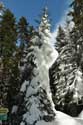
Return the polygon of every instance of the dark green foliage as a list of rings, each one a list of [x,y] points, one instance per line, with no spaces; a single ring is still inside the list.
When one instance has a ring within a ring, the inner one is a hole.
[[[4,58],[5,59],[7,57],[13,56],[12,55],[16,47],[17,32],[16,31],[15,17],[14,16],[11,12],[10,10],[6,10],[3,15],[2,18],[2,19],[0,23],[0,56],[1,54]]]
[[[78,26],[80,30],[83,29],[83,1],[81,0],[73,0],[72,4],[70,6],[72,7],[73,11],[70,11],[70,13],[68,15],[72,16],[72,20],[75,24],[77,28]]]
[[[16,43],[17,41],[17,31],[16,20],[13,14],[10,10],[6,9],[8,10],[5,10],[1,18],[0,25],[0,88],[1,96],[0,94],[1,98],[0,96],[1,105],[3,105],[10,108],[12,107],[10,106],[12,102],[12,100],[11,102],[13,96],[17,93],[19,84],[19,71],[18,66],[17,49]]]
[[[1,16],[0,23],[0,105],[3,106],[8,107],[9,109],[9,118],[11,115],[10,111],[11,113],[12,105],[16,102],[14,101],[16,100],[14,99],[18,97],[16,96],[19,91],[21,83],[26,76],[27,72],[29,73],[28,71],[22,72],[23,74],[22,76],[21,73],[19,69],[19,65],[24,55],[24,51],[25,49],[28,45],[28,43],[32,37],[35,31],[34,30],[33,26],[30,26],[27,22],[25,17],[21,17],[19,21],[18,26],[16,20],[13,13],[8,9],[5,9],[2,14]],[[21,108],[20,110],[21,112],[22,106],[20,103],[22,103],[23,102],[19,102],[19,104]],[[16,45],[19,44],[19,46]],[[23,76],[22,78],[20,77]],[[20,40],[20,44],[19,42]]]
[[[20,47],[23,49],[28,42],[28,27],[29,23],[28,25],[27,21],[25,17],[21,17],[18,23],[18,37],[20,41]]]
[[[59,25],[57,37],[56,40],[58,41],[55,43],[55,47],[58,52],[60,53],[62,48],[63,47],[64,47],[67,42],[65,38],[65,33],[62,27],[60,26]]]
[[[30,26],[25,17],[21,17],[19,20],[17,27],[18,25],[18,40],[19,50],[18,53],[20,62],[21,61],[23,57],[24,53],[24,49],[27,48],[31,39],[35,33],[34,27],[32,26]],[[21,64],[22,64],[22,63],[21,62]]]
[[[22,48],[23,49],[26,45],[27,47],[28,43],[34,34],[35,31],[33,26],[30,26],[25,17],[21,17],[19,20],[18,25],[18,38],[20,42],[20,48]]]

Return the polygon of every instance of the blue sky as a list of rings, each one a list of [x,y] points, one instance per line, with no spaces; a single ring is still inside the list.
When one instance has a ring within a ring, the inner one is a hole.
[[[35,19],[39,19],[39,15],[41,14],[42,8],[44,8],[46,1],[47,1],[47,5],[49,9],[50,18],[52,19],[52,27],[54,28],[61,20],[64,16],[66,11],[68,10],[69,6],[69,4],[71,0],[1,0],[0,1],[3,1],[4,5],[5,3],[6,8],[7,8],[11,9],[12,13],[13,11],[15,15],[18,20],[21,16],[25,16],[30,23],[35,26],[36,26],[36,24]]]

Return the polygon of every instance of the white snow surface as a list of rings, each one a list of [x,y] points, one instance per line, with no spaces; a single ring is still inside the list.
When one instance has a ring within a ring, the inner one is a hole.
[[[59,111],[56,111],[56,113],[55,120],[51,122],[40,121],[36,123],[38,124],[35,125],[83,125],[83,122],[79,123],[81,122],[74,119],[76,118],[70,117],[70,116],[63,113]]]

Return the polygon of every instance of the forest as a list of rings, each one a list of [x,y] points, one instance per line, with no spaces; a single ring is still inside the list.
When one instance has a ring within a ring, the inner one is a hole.
[[[25,16],[20,17],[18,22],[14,14],[10,9],[6,8],[2,2],[0,4],[0,109],[3,107],[8,109],[8,114],[7,112],[8,117],[6,121],[3,121],[0,119],[1,122],[0,125],[66,125],[68,122],[68,125],[83,125],[83,120],[75,120],[83,110],[83,0],[74,0],[69,6],[70,9],[66,16],[67,18],[64,26],[60,25],[58,26],[57,35],[54,41],[52,41],[51,23],[48,11],[50,8],[46,7],[42,10],[41,15],[40,21],[36,21],[38,26],[36,29],[30,22],[28,22]],[[70,121],[64,121],[63,118],[67,119]],[[59,116],[61,117],[58,122],[57,120]],[[83,115],[80,117],[83,118]]]

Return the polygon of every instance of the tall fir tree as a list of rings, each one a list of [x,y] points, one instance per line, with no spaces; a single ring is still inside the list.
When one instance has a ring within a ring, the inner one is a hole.
[[[63,30],[61,26],[60,26],[58,30],[58,34],[56,40],[57,40],[55,44],[55,48],[57,49],[59,53],[59,57],[58,58],[55,62],[50,70],[50,79],[51,89],[53,94],[53,98],[55,105],[56,109],[59,105],[59,109],[60,107],[62,111],[63,110],[65,109],[62,109],[65,102],[64,101],[65,96],[67,92],[66,88],[67,90],[68,75],[71,71],[72,70],[69,70],[72,64],[71,65],[70,60],[72,53],[70,45],[70,42],[66,36],[66,34],[64,30]]]
[[[24,67],[22,68],[26,69],[27,73],[26,72],[26,77],[22,84],[20,91],[21,95],[20,96],[17,100],[21,100],[19,99],[24,96],[24,100],[23,103],[25,111],[23,114],[22,111],[20,115],[17,116],[20,118],[22,118],[19,124],[22,125],[35,124],[40,125],[42,122],[47,123],[51,122],[55,120],[55,111],[53,102],[51,97],[51,93],[49,83],[49,69],[53,63],[55,59],[54,57],[56,53],[55,49],[52,46],[50,42],[50,24],[48,19],[47,8],[46,8],[43,13],[43,15],[40,24],[39,29],[38,31],[39,35],[34,35],[34,36],[31,40],[27,49],[27,54],[23,54],[25,55],[24,62]],[[20,111],[19,108],[19,103],[18,105],[18,115]],[[15,113],[14,110],[13,110],[13,114]],[[13,109],[16,107],[14,105]]]
[[[0,103],[1,105],[9,108],[10,110],[11,106],[10,106],[12,102],[11,98],[13,97],[16,92],[18,87],[17,87],[19,78],[18,61],[16,55],[17,48],[16,45],[17,39],[17,35],[16,20],[13,14],[10,10],[6,9],[5,10],[2,15],[0,23],[0,60],[1,58],[0,63],[0,92],[1,90],[0,99]],[[15,93],[12,93],[13,92]]]

